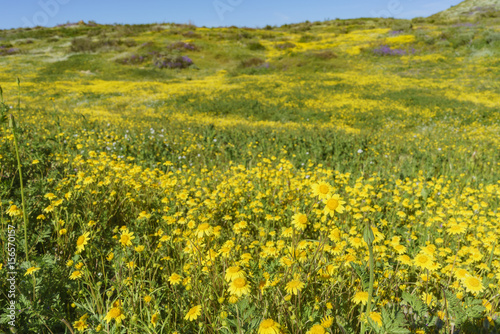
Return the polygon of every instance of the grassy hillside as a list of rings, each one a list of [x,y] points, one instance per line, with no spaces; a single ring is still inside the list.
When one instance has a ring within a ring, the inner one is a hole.
[[[0,30],[0,216],[2,225],[0,274],[2,291],[10,291],[9,272],[16,270],[15,297],[1,294],[0,333],[10,331],[9,304],[14,299],[17,333],[332,333],[448,333],[458,329],[465,333],[500,331],[500,250],[498,246],[500,187],[500,17],[490,10],[488,15],[419,18],[408,20],[366,18],[303,23],[257,29],[232,27],[210,28],[179,24],[124,25],[68,24],[52,28]],[[12,251],[18,256],[13,270],[9,265]]]
[[[457,5],[450,8],[444,11],[437,13],[431,17],[437,17],[441,19],[446,19],[450,20],[457,19],[464,19],[466,20],[471,17],[477,20],[478,18],[499,17],[500,15],[500,2],[497,0],[465,0]]]

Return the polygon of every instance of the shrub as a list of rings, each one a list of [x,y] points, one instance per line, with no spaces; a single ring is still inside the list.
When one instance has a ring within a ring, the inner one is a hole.
[[[252,41],[247,44],[248,49],[255,51],[260,50],[264,50],[266,49],[265,46],[261,44],[262,43],[256,41]]]
[[[485,39],[486,43],[487,43],[491,45],[495,44],[495,43],[500,41],[500,32],[494,31],[489,31],[486,36]]]
[[[80,22],[66,22],[68,23],[56,25],[56,27],[60,28],[61,27],[71,27],[80,25]]]
[[[194,64],[190,58],[186,56],[178,56],[164,55],[159,53],[154,55],[153,60],[153,64],[157,67],[161,69],[165,68],[172,69],[184,69],[189,67]]]
[[[328,60],[333,58],[337,58],[337,55],[331,50],[325,50],[321,51],[312,53],[312,56],[316,58],[324,60]]]
[[[306,34],[302,35],[298,42],[303,43],[305,43],[313,41],[321,40],[321,37],[316,36],[309,34]]]
[[[137,42],[135,40],[131,39],[128,39],[124,40],[118,40],[117,44],[119,45],[123,45],[122,44],[128,47],[133,47],[137,45]]]
[[[497,10],[493,7],[488,7],[490,6],[486,7],[476,7],[475,9],[477,12],[479,17],[482,18],[492,18],[499,17],[500,15],[500,11]]]
[[[294,48],[296,46],[295,44],[288,42],[284,42],[286,43],[281,43],[276,45],[276,48],[279,49],[283,50],[288,49]]]
[[[96,51],[98,47],[97,43],[93,41],[89,38],[82,37],[80,38],[75,38],[71,41],[71,45],[70,48],[71,52],[94,52]]]
[[[395,31],[399,31],[406,32],[412,29],[413,26],[411,21],[406,21],[398,21],[394,23],[391,27],[392,30]]]
[[[451,43],[454,48],[457,48],[464,45],[470,44],[474,38],[474,33],[472,32],[467,32],[463,33],[453,34],[450,40]]]
[[[383,45],[373,49],[373,53],[379,56],[401,55],[406,55],[407,53],[407,51],[402,49],[390,49],[392,48],[386,45]],[[414,49],[412,50],[413,52],[411,53],[414,53]]]
[[[116,60],[116,62],[125,65],[134,65],[141,64],[148,59],[148,57],[143,55],[139,55],[133,54],[133,55],[123,58]]]
[[[146,42],[140,45],[139,48],[142,48],[140,49],[145,48],[154,47],[155,45],[155,43],[150,41],[148,42]]]
[[[192,31],[188,31],[184,33],[181,34],[185,37],[188,38],[199,38],[202,36]]]
[[[19,48],[9,47],[4,47],[3,45],[1,46],[0,47],[0,56],[12,55],[20,53],[21,50]]]
[[[431,45],[435,43],[435,38],[427,34],[426,31],[419,29],[420,30],[416,30],[414,35],[417,41],[419,42],[423,42],[429,45]]]
[[[411,22],[417,24],[421,24],[426,22],[426,18],[422,17],[416,17],[412,19]]]
[[[191,43],[187,43],[180,41],[178,42],[177,42],[170,44],[167,48],[171,50],[176,50],[181,51],[186,50],[193,51],[197,51],[198,49],[195,45]]]
[[[150,31],[155,32],[160,32],[166,29],[160,25],[153,25],[155,26],[151,27]]]
[[[149,26],[145,25],[131,25],[125,24],[127,25],[121,25],[113,26],[114,34],[114,36],[118,38],[134,36],[139,34],[142,32],[149,30]]]
[[[106,36],[106,31],[104,29],[98,28],[94,28],[96,29],[90,29],[87,33],[87,37],[92,38],[92,37],[96,37],[100,36],[101,38]]]
[[[91,38],[85,37],[81,37],[79,38],[74,38],[71,43],[70,50],[72,52],[94,52],[100,49],[105,48],[118,48],[123,45],[127,47],[131,47],[136,45],[135,41],[131,39],[124,40],[116,39],[102,39],[94,42]]]
[[[265,60],[258,58],[254,57],[256,58],[252,58],[245,60],[241,61],[240,65],[239,67],[243,68],[247,68],[252,67],[259,66],[265,63]]]

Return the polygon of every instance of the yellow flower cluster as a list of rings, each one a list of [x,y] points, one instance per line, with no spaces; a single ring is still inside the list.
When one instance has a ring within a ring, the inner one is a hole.
[[[46,57],[41,67],[54,69],[51,60],[67,63],[95,55],[74,55],[55,60],[63,45],[55,46],[54,56],[36,52],[1,58],[0,80],[6,81],[14,70],[23,74],[22,105],[41,107],[16,110],[16,116],[26,129],[21,137],[30,190],[33,195],[30,227],[47,235],[71,289],[71,302],[82,313],[70,321],[78,332],[107,330],[193,332],[220,330],[266,334],[328,332],[335,321],[383,326],[383,310],[402,302],[404,292],[420,298],[444,323],[455,323],[447,309],[443,287],[465,305],[472,299],[480,307],[482,319],[491,323],[499,316],[500,278],[498,148],[500,144],[500,93],[494,83],[496,59],[456,57],[455,52],[429,52],[377,58],[369,51],[380,44],[398,48],[426,47],[416,34],[389,35],[389,28],[375,28],[366,23],[342,27],[329,23],[311,25],[315,35],[297,29],[247,30],[228,28],[196,28],[166,25],[132,36],[139,50],[154,42],[190,41],[204,47],[195,60],[201,67],[178,72],[136,67],[137,73],[150,73],[154,78],[115,77],[116,64],[93,77],[81,72],[92,63],[83,62],[49,84],[29,64]],[[12,129],[0,129],[1,174],[16,179],[17,169],[8,149],[14,144]],[[364,275],[372,246],[374,254],[376,299],[365,318],[358,319],[370,299]],[[3,217],[13,223],[21,222],[23,211],[17,198],[2,200]],[[27,265],[24,275],[34,282],[48,273],[46,264]],[[237,64],[243,56],[264,58],[270,66],[246,69]],[[245,33],[251,35],[264,49],[250,51]],[[421,31],[437,37],[432,26],[422,26]],[[118,54],[109,51],[102,59],[114,59]],[[15,84],[1,84],[12,94]]]

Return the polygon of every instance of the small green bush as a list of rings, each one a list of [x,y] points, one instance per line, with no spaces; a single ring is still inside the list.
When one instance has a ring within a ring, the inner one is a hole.
[[[308,42],[321,40],[321,37],[316,36],[309,34],[305,34],[301,36],[301,38],[297,41],[301,43],[306,43]]]
[[[284,42],[286,43],[281,43],[276,45],[275,47],[278,49],[282,49],[281,50],[294,48],[296,45],[292,43],[288,42]]]
[[[312,55],[315,58],[323,60],[328,60],[333,58],[337,58],[337,55],[331,50],[322,50],[324,51],[313,52]]]
[[[395,31],[402,31],[406,32],[410,31],[413,27],[413,25],[411,21],[405,20],[403,21],[398,21],[394,23],[391,27],[392,30]]]
[[[264,50],[266,49],[264,45],[263,46],[260,42],[254,41],[252,41],[247,44],[248,49],[252,50],[253,51]]]
[[[496,44],[499,42],[500,42],[500,32],[494,31],[489,31],[486,36],[485,39],[486,43],[491,45]]]
[[[451,43],[454,48],[458,48],[458,47],[470,44],[474,38],[474,33],[472,32],[463,32],[465,33],[454,34],[450,40]]]
[[[88,37],[79,37],[75,38],[71,41],[70,52],[95,52],[100,49],[106,48],[113,49],[118,49],[122,46],[131,47],[136,46],[137,43],[131,39],[122,40],[118,39],[102,39],[95,41]]]
[[[263,59],[254,57],[246,60],[241,61],[240,65],[238,66],[241,68],[247,68],[252,67],[259,66],[265,63],[265,59],[264,61]]]

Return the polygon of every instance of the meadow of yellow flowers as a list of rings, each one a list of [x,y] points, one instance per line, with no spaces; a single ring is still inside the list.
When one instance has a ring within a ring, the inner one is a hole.
[[[1,258],[0,271],[2,291],[9,290],[11,273],[16,272],[15,298],[1,294],[0,329],[20,333],[308,333],[498,333],[500,329],[500,212],[500,160],[500,88],[494,79],[499,76],[500,28],[497,21],[445,24],[423,20],[363,19],[307,23],[262,29],[202,28],[186,25],[105,26],[92,24],[0,31],[1,128],[0,133]],[[9,230],[15,230],[16,269],[9,269]],[[12,326],[7,307],[15,299],[16,327]]]

